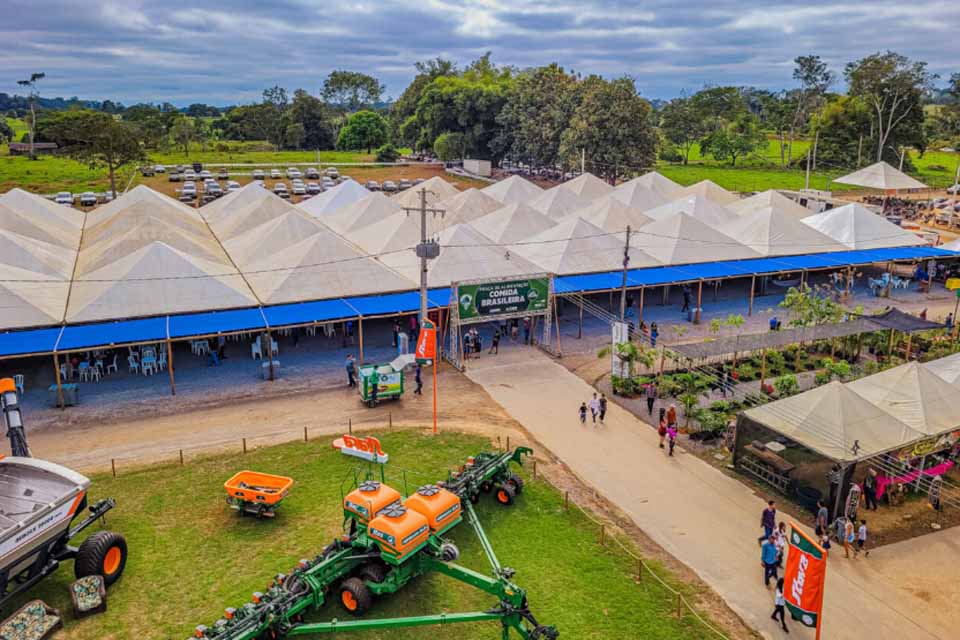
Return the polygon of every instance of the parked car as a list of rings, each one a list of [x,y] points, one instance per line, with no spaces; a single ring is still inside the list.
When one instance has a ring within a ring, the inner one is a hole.
[[[408,179],[400,179],[398,186],[399,190],[405,190],[413,186],[413,183]]]
[[[289,167],[286,171],[287,177],[291,179],[297,178],[298,179],[303,177],[302,172],[298,168],[294,167]]]
[[[183,177],[182,174],[175,171],[171,171],[168,175],[168,180],[171,182],[177,182],[182,181]]]
[[[271,169],[270,174],[270,178],[273,179],[281,179],[282,175],[279,169]]]
[[[186,169],[183,173],[183,181],[194,181],[197,179],[197,175],[195,171],[191,169]]]
[[[254,180],[259,180],[261,181],[265,179],[265,173],[264,171],[259,169],[255,169],[253,172],[252,176]]]
[[[192,181],[188,181],[183,183],[184,184],[181,190],[181,194],[191,194],[196,197],[197,190],[196,183]]]
[[[184,165],[177,165],[176,167],[176,171],[181,174],[185,172],[188,168]]]
[[[227,180],[229,177],[229,172],[227,168],[222,168],[218,170],[217,177],[218,180]]]
[[[315,180],[320,178],[320,173],[317,168],[313,167],[307,167],[304,173],[305,178],[310,179],[315,179]]]
[[[68,192],[60,192],[56,194],[55,201],[58,204],[72,206],[74,200],[72,193]]]
[[[285,184],[281,182],[274,184],[273,190],[274,194],[282,198],[290,198],[290,194]]]
[[[300,180],[294,180],[292,183],[292,191],[294,195],[305,195],[307,191],[306,190],[306,185]]]
[[[315,182],[310,182],[306,184],[306,189],[307,193],[313,195],[320,194],[323,190],[319,184]]]
[[[200,178],[204,180],[209,179],[213,179],[213,175],[211,171],[207,170],[202,170],[199,175]]]
[[[238,191],[241,187],[240,183],[236,181],[231,180],[227,182],[226,188],[228,192]]]
[[[116,197],[116,193],[112,191],[108,190],[104,192],[103,197],[103,202],[111,202]]]
[[[387,192],[394,192],[398,191],[397,184],[392,181],[383,181],[382,191]]]
[[[324,190],[330,189],[336,186],[336,182],[332,179],[328,177],[324,176],[322,179],[321,183]]]
[[[161,173],[165,173],[166,169],[165,165],[159,164],[158,164],[154,166],[154,171],[159,174]]]
[[[366,189],[371,191],[375,191],[380,190],[380,185],[377,181],[373,180],[368,180],[365,185]]]
[[[413,181],[413,185],[415,186],[420,184],[424,182],[426,180],[422,178],[418,178]]]
[[[97,197],[95,193],[91,192],[85,192],[79,195],[79,199],[80,205],[85,207],[97,205]]]
[[[946,189],[947,193],[954,195],[960,194],[960,183],[958,183]]]
[[[155,175],[155,169],[151,166],[143,166],[139,168],[142,176],[147,177],[151,177]]]
[[[339,177],[339,173],[337,167],[330,167],[325,170],[325,175],[331,178],[335,179]]]

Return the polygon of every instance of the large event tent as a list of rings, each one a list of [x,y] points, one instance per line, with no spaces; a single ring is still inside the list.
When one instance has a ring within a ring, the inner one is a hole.
[[[63,207],[41,196],[18,189],[13,189],[0,196],[0,229],[75,251],[79,244],[84,217],[82,213]]]
[[[543,189],[540,187],[518,175],[514,175],[504,180],[502,180],[482,189],[483,192],[504,204],[510,204],[518,202],[527,202],[542,193]]]
[[[639,177],[620,185],[609,195],[629,206],[644,211],[656,208],[669,202],[669,198],[660,191],[651,188],[639,182]]]
[[[250,183],[241,189],[231,193],[203,207],[200,211],[218,238],[223,242],[295,209],[294,205],[255,183]]]
[[[478,189],[470,188],[456,194],[437,203],[435,208],[444,210],[442,224],[443,228],[466,222],[471,222],[488,214],[502,207],[502,203],[491,196]]]
[[[616,232],[623,233],[629,225],[634,230],[653,220],[647,216],[639,209],[628,206],[611,194],[597,199],[591,204],[570,214],[569,217],[579,217],[609,232]]]
[[[521,202],[514,202],[476,220],[471,223],[476,230],[498,243],[512,243],[525,240],[557,224],[557,221]]]
[[[579,209],[586,207],[591,203],[591,199],[577,195],[571,190],[563,189],[558,186],[545,191],[538,196],[527,202],[531,207],[552,218],[559,219]]]
[[[893,191],[903,189],[925,189],[926,185],[893,167],[884,161],[880,161],[857,171],[834,179],[833,182],[840,184],[852,185],[888,191]]]
[[[371,192],[354,180],[347,180],[319,194],[297,205],[312,216],[320,218],[357,202],[370,195]]]
[[[960,390],[960,353],[928,362],[923,365],[927,370],[934,373],[938,376],[952,385],[957,386]]]
[[[656,171],[652,171],[632,179],[617,188],[625,190],[633,186],[637,186],[648,189],[657,193],[665,198],[669,199],[679,192],[683,187],[679,184],[667,178]]]
[[[738,217],[721,205],[700,194],[675,199],[668,203],[647,211],[646,215],[652,219],[662,219],[680,212],[685,213],[709,226],[717,228],[734,220]]]
[[[959,389],[918,362],[910,362],[846,384],[847,387],[913,429],[928,435],[937,435],[960,427],[960,403],[955,401]]]
[[[704,180],[689,186],[681,188],[671,195],[671,199],[684,198],[690,196],[701,196],[708,199],[713,202],[725,206],[737,202],[739,199],[737,195],[723,188],[709,180]]]
[[[590,173],[586,172],[571,180],[561,183],[557,188],[568,190],[583,198],[590,199],[598,198],[609,194],[615,190],[613,186]]]
[[[792,214],[799,218],[808,217],[814,213],[806,207],[774,190],[767,190],[727,205],[727,209],[739,215],[747,214],[762,209],[773,208],[785,213]]]
[[[426,202],[429,207],[441,201],[456,195],[459,191],[456,187],[439,177],[435,176],[398,194],[393,198],[403,207],[408,207],[419,208],[421,205],[421,192],[426,190]]]
[[[845,246],[806,224],[797,216],[774,207],[767,207],[746,213],[729,222],[718,227],[724,233],[765,256],[792,255],[804,253],[816,253],[845,250]]]
[[[668,265],[698,263],[722,260],[733,260],[760,257],[758,252],[702,222],[683,212],[679,212],[650,223],[640,228],[637,235],[632,238],[631,243],[649,254],[662,264]]]
[[[347,234],[355,230],[378,222],[392,215],[402,212],[402,207],[394,200],[378,192],[374,192],[369,195],[340,210],[324,215],[323,222],[340,233]]]
[[[571,217],[512,248],[547,271],[560,275],[609,271],[623,267],[625,241],[622,236],[615,235],[581,218]],[[654,266],[661,264],[648,253],[631,245],[630,254],[630,268]]]
[[[346,234],[348,238],[373,256],[412,248],[421,241],[420,214],[401,211],[374,223],[351,231]],[[438,214],[427,214],[427,237],[433,237],[441,229],[442,219]]]
[[[829,210],[803,219],[804,223],[839,242],[850,249],[858,250],[920,245],[925,242],[918,236],[891,223],[881,216],[859,204],[854,203]]]

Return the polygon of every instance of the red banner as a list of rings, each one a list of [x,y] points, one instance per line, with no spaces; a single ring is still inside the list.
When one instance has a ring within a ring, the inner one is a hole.
[[[827,553],[820,545],[800,529],[796,523],[791,521],[784,575],[784,596],[787,608],[794,619],[809,627],[817,627],[819,636],[823,601]]]
[[[415,356],[417,360],[428,360],[433,361],[436,356],[436,325],[428,319],[424,321],[420,329],[415,352]]]

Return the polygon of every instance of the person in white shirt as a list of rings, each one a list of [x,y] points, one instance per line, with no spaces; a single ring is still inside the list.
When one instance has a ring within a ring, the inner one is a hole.
[[[784,551],[787,539],[786,532],[786,527],[785,523],[781,521],[778,525],[777,529],[773,532],[774,541],[777,551],[777,562],[778,566],[783,567]]]
[[[779,618],[783,631],[789,633],[788,629],[785,622],[785,601],[783,592],[784,588],[784,580],[782,577],[778,579],[775,592],[775,607],[771,617],[775,622]]]
[[[600,410],[600,403],[596,393],[594,393],[592,398],[589,403],[589,406],[592,416],[593,423],[596,424],[598,415]]]
[[[862,518],[857,534],[857,542],[855,552],[855,554],[859,554],[863,550],[866,558],[869,556],[869,551],[864,551],[867,539],[868,535],[866,520]]]

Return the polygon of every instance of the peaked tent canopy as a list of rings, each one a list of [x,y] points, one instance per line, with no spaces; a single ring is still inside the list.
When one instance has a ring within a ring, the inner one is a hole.
[[[672,199],[683,198],[689,196],[702,196],[720,205],[726,206],[739,200],[738,196],[709,180],[703,180],[690,186],[681,188],[672,195]]]
[[[764,256],[794,255],[845,250],[845,246],[806,224],[798,217],[779,208],[768,207],[743,214],[718,229]]]
[[[667,178],[661,174],[655,171],[651,171],[622,184],[617,189],[626,189],[632,186],[638,186],[655,192],[665,198],[669,199],[683,189],[681,185]]]
[[[960,252],[960,237],[952,241],[943,244],[938,248],[949,250],[949,251]]]
[[[18,189],[13,189],[0,196],[0,229],[12,231],[21,235],[75,251],[79,244],[85,214],[52,202],[41,196]]]
[[[588,199],[595,199],[609,194],[614,190],[613,186],[590,173],[586,172],[575,178],[564,182],[554,188],[564,189],[572,192],[578,196]]]
[[[611,196],[629,206],[643,211],[647,211],[668,203],[670,199],[660,191],[655,190],[639,182],[640,178],[636,178],[620,185],[611,193]]]
[[[240,189],[201,208],[202,213],[219,239],[224,242],[263,224],[297,209],[293,204],[255,183],[251,183]]]
[[[62,323],[70,289],[69,279],[55,277],[0,264],[0,294],[3,298],[2,308],[3,328],[8,329],[57,324]]]
[[[595,200],[593,204],[572,213],[568,217],[579,217],[609,232],[618,233],[624,233],[628,225],[635,230],[653,220],[638,209],[628,206],[612,194]]]
[[[285,260],[284,252],[290,247],[304,240],[320,233],[325,229],[322,225],[304,213],[295,210],[291,210],[282,215],[250,229],[224,242],[224,247],[234,262],[242,269],[246,269],[249,265],[261,263],[265,260],[277,259],[278,265]]]
[[[527,202],[543,192],[542,188],[518,175],[514,175],[482,189],[484,193],[496,199],[504,204],[510,204],[518,202]]]
[[[394,200],[378,192],[374,192],[362,199],[337,211],[324,215],[323,222],[339,232],[347,234],[352,231],[378,222],[394,214],[403,212],[401,206]]]
[[[662,264],[675,265],[727,260],[734,260],[759,257],[759,253],[717,230],[685,213],[679,212],[642,226],[630,243],[645,251]]]
[[[958,353],[925,363],[922,366],[929,371],[935,374],[952,385],[960,386],[960,353]]]
[[[904,189],[926,189],[926,185],[893,167],[884,161],[880,161],[857,171],[834,179],[833,182],[888,191]]]
[[[680,198],[646,212],[647,216],[652,219],[663,219],[679,212],[683,212],[700,221],[714,228],[718,228],[735,220],[737,216],[721,205],[701,195],[694,195]]]
[[[52,278],[68,279],[72,276],[76,253],[64,250],[63,247],[4,230],[0,227],[0,273],[7,266],[48,276]]]
[[[729,204],[725,208],[738,215],[744,215],[762,209],[772,208],[802,218],[812,215],[812,211],[793,200],[775,190],[767,190]]]
[[[515,246],[514,250],[546,271],[561,275],[609,271],[623,268],[625,242],[622,238],[578,217],[571,217],[531,238],[526,242]],[[630,246],[630,268],[658,266],[659,262],[641,249]]]
[[[352,230],[346,234],[348,239],[361,247],[371,255],[378,256],[385,253],[402,250],[412,251],[421,240],[420,215],[408,214],[403,210],[372,224]],[[427,219],[428,226],[427,233],[428,237],[433,237],[440,229],[441,217],[428,214]]]
[[[473,188],[469,188],[439,202],[435,207],[445,211],[441,223],[442,228],[449,227],[459,223],[470,222],[493,212],[503,206],[501,202],[480,190]]]
[[[372,193],[353,179],[343,182],[299,204],[300,209],[315,217],[322,217],[342,209],[363,199]]]
[[[957,388],[918,362],[910,362],[849,383],[847,387],[915,430],[931,436],[940,434],[960,427],[960,403],[956,402]]]
[[[514,202],[470,223],[477,231],[498,243],[506,244],[523,241],[556,225],[556,221],[526,204],[521,202]]]
[[[745,416],[835,461],[850,462],[871,457],[892,450],[923,438],[925,434],[913,429],[840,382],[834,381],[803,393],[744,411]]]
[[[533,208],[554,219],[559,219],[590,204],[592,200],[577,195],[573,192],[559,187],[555,187],[544,192],[527,203]]]
[[[921,245],[925,242],[918,236],[895,225],[879,215],[859,204],[853,203],[802,219],[804,223],[839,242],[850,249],[858,250]]]
[[[435,176],[425,181],[406,190],[393,197],[401,207],[409,207],[416,208],[420,207],[420,194],[422,190],[426,189],[426,202],[428,206],[432,206],[441,201],[456,195],[460,191],[456,187],[438,176]]]

